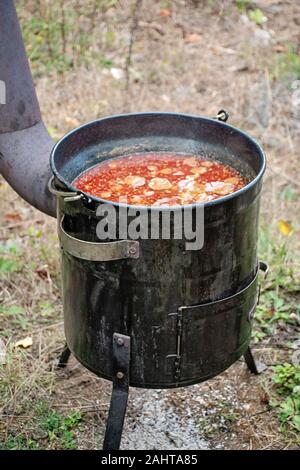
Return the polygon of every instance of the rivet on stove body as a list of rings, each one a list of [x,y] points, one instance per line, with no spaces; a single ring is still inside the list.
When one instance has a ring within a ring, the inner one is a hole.
[[[124,375],[124,373],[120,371],[119,372],[118,371],[116,375],[118,379],[123,379]]]

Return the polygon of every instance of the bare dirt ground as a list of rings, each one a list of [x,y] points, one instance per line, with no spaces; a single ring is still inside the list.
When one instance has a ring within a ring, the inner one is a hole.
[[[294,272],[294,279],[299,279],[300,266],[299,219],[299,193],[300,102],[295,100],[296,80],[300,77],[296,59],[289,52],[290,44],[294,45],[297,55],[300,49],[300,5],[295,1],[259,0],[254,3],[268,20],[259,24],[249,18],[248,11],[238,9],[235,1],[176,1],[172,2],[143,2],[138,14],[138,25],[134,32],[130,71],[126,78],[132,10],[128,1],[116,2],[116,6],[107,10],[96,26],[101,38],[108,27],[114,34],[114,41],[106,46],[105,55],[114,65],[102,68],[97,63],[79,64],[62,74],[52,69],[48,74],[34,74],[44,120],[55,138],[83,122],[108,114],[155,110],[184,112],[213,116],[222,108],[228,109],[231,123],[252,134],[265,148],[269,160],[263,192],[261,227],[278,246],[283,243],[288,253],[284,261]],[[63,448],[58,436],[49,439],[36,423],[36,405],[42,402],[63,416],[80,410],[80,424],[74,431],[75,446],[80,449],[100,449],[109,403],[111,384],[86,371],[73,357],[66,370],[56,371],[52,364],[64,343],[60,289],[60,271],[55,222],[27,205],[2,180],[0,188],[1,202],[1,242],[10,254],[9,261],[19,266],[11,272],[1,272],[1,301],[4,308],[1,320],[2,337],[7,347],[6,365],[1,366],[1,415],[0,440],[3,444],[23,436],[29,448],[31,440],[39,448]],[[250,374],[241,360],[224,373],[208,382],[183,389],[162,391],[131,389],[121,449],[283,449],[296,447],[294,436],[280,432],[276,409],[269,406],[272,387],[272,365],[290,360],[291,350],[285,345],[298,339],[299,325],[281,321],[273,335],[267,334],[255,345],[255,353],[269,368],[259,377]],[[279,219],[290,221],[294,230],[286,242],[276,226]],[[28,336],[34,341],[28,349],[14,348],[15,341]],[[287,314],[293,314],[299,296]]]

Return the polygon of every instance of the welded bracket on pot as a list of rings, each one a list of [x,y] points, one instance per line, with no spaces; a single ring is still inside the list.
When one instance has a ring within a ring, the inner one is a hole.
[[[70,235],[63,229],[63,218],[58,226],[61,249],[74,257],[90,261],[109,261],[130,258],[136,259],[139,258],[139,242],[132,240],[120,240],[109,242],[100,242],[98,243],[81,240]]]
[[[177,381],[180,379],[180,363],[181,359],[182,339],[182,307],[179,307],[178,311],[173,313],[168,314],[169,317],[176,317],[176,330],[177,334],[176,339],[176,352],[173,354],[168,354],[165,359],[174,359],[174,380]]]
[[[127,404],[129,387],[130,350],[130,337],[118,333],[114,333],[113,338],[113,386],[111,400],[106,429],[103,447],[104,450],[119,450]]]

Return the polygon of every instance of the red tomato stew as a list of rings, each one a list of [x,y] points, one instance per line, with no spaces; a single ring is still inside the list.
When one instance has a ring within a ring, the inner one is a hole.
[[[90,195],[116,202],[124,202],[131,205],[162,206],[184,205],[199,202],[207,202],[232,193],[245,186],[247,182],[238,171],[229,166],[216,161],[208,160],[197,156],[162,153],[148,153],[127,156],[105,161],[89,169],[77,177],[73,183],[76,188]]]

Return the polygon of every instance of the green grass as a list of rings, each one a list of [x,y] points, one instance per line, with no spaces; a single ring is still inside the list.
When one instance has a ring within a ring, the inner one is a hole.
[[[17,3],[18,13],[28,56],[35,76],[40,76],[54,70],[60,73],[66,72],[75,66],[82,65],[86,67],[93,62],[97,62],[100,66],[109,67],[113,65],[113,61],[104,55],[108,52],[115,49],[115,34],[106,23],[105,13],[119,4],[117,0],[95,0],[87,2],[79,2],[75,0],[66,2],[59,0],[35,2],[28,6],[28,2],[22,0]]]
[[[251,21],[252,21],[258,25],[261,25],[266,22],[267,19],[266,18],[263,13],[259,8],[255,8],[255,9],[249,11],[248,15]]]
[[[0,306],[0,318],[6,319],[14,329],[16,326],[22,330],[26,330],[31,326],[31,322],[27,316],[26,311],[23,307],[15,305],[6,307]],[[10,333],[3,331],[0,333],[4,336],[10,335]]]
[[[286,44],[287,51],[275,55],[272,63],[270,66],[270,78],[274,80],[281,80],[285,82],[289,82],[300,78],[300,56],[299,52],[294,44]]]
[[[285,396],[292,393],[300,393],[300,364],[295,364],[283,363],[285,364],[275,366],[274,369],[275,374],[273,379],[277,386],[277,393],[280,395]]]
[[[77,411],[73,412],[65,417],[58,413],[50,410],[46,410],[40,417],[39,422],[39,427],[47,433],[47,438],[49,442],[55,444],[55,447],[66,450],[76,449],[76,444],[75,435],[74,431],[80,427],[80,423],[82,418],[82,414]]]
[[[0,269],[1,283],[3,287],[3,293],[11,292],[13,294],[3,296],[2,303],[0,307],[0,334],[6,338],[14,338],[39,325],[40,327],[53,323],[61,318],[60,289],[60,268],[58,260],[59,253],[55,245],[57,241],[55,231],[47,231],[44,227],[40,228],[25,226],[16,237],[0,244]],[[31,292],[31,296],[22,295],[24,289]],[[17,293],[21,295],[19,299]]]
[[[241,417],[239,413],[235,412],[232,408],[232,404],[224,401],[220,401],[217,405],[213,413],[208,413],[204,416],[199,419],[197,425],[201,429],[201,433],[207,438],[210,438],[214,436],[218,433],[225,433],[229,432],[234,424],[239,421]]]
[[[20,248],[18,244],[13,242],[14,241],[10,241],[4,244],[0,244],[0,274],[8,273],[12,273],[16,272],[21,271],[22,267],[22,256]]]
[[[276,389],[277,397],[271,400],[271,405],[277,409],[280,425],[281,432],[292,438],[296,442],[300,444],[300,364],[283,363],[285,364],[278,365],[273,368],[274,372],[273,380],[276,385]]]
[[[24,434],[20,434],[16,435],[10,434],[4,442],[0,444],[0,450],[29,450],[50,449],[69,450],[76,449],[76,432],[81,430],[82,413],[78,411],[74,411],[65,416],[55,411],[51,410],[45,401],[40,401],[34,407],[34,417],[23,425],[24,430]]]
[[[236,6],[240,13],[245,13],[250,6],[251,6],[252,0],[236,0]]]
[[[25,437],[20,435],[16,436],[9,435],[5,443],[3,444],[0,443],[0,450],[38,450],[39,448],[38,442],[32,439],[28,439]]]
[[[271,380],[276,387],[268,386],[271,408],[275,408],[278,414],[279,428],[289,442],[300,443],[300,362],[293,364],[293,352],[295,352],[300,339],[300,290],[299,267],[299,257],[288,237],[283,237],[279,235],[275,238],[271,232],[271,228],[266,228],[263,224],[260,234],[260,257],[268,262],[270,266],[270,271],[267,280],[261,282],[261,290],[260,301],[255,314],[255,323],[253,335],[256,342],[271,340],[277,336],[278,340],[285,349],[290,358],[289,362],[277,365],[272,368]],[[281,197],[289,201],[293,201],[293,194],[290,190]],[[286,331],[289,327],[290,333],[282,334],[282,329]],[[298,342],[296,340],[298,331]]]

